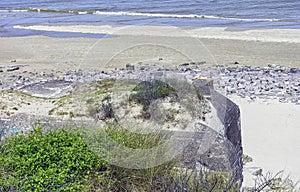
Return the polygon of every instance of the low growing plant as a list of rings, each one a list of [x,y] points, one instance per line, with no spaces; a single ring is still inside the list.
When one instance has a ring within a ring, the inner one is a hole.
[[[90,176],[98,174],[105,173],[106,162],[89,150],[84,141],[78,132],[74,130],[59,129],[43,133],[42,128],[37,126],[34,130],[27,135],[14,136],[6,139],[3,145],[0,146],[0,181],[1,191],[74,191],[84,189],[88,182]]]

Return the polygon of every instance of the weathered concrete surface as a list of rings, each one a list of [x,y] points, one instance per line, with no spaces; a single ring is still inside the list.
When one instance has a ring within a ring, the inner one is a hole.
[[[47,81],[34,83],[29,85],[25,85],[19,88],[20,91],[24,92],[33,96],[41,97],[46,98],[57,98],[68,94],[69,91],[73,89],[72,88],[73,83],[69,81],[61,80],[50,80],[52,81]]]
[[[210,91],[207,91],[208,84],[198,83],[196,79],[193,84],[201,90],[204,87],[206,91],[202,93],[205,93],[204,97],[208,98],[214,108],[216,109],[218,118],[222,123],[224,127],[223,134],[215,131],[220,128],[212,127],[208,127],[206,130],[214,134],[208,138],[212,140],[210,147],[206,151],[199,154],[199,160],[202,164],[207,166],[213,169],[220,169],[232,171],[235,175],[238,180],[242,181],[242,170],[243,166],[242,161],[242,156],[243,152],[241,138],[241,133],[240,112],[239,107],[229,99],[216,91],[214,89],[212,85],[210,87]],[[197,145],[201,146],[201,142]]]
[[[2,141],[6,138],[12,135],[16,135],[25,133],[32,130],[34,126],[41,125],[44,129],[45,130],[49,130],[57,128],[61,128],[73,126],[80,126],[90,124],[94,122],[90,121],[76,121],[69,119],[68,120],[61,118],[46,117],[37,115],[32,115],[20,113],[7,118],[0,118],[0,141]]]

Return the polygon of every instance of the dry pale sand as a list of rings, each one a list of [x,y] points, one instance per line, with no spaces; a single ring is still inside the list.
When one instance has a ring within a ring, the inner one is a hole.
[[[300,29],[274,29],[242,30],[219,28],[182,28],[155,26],[28,26],[16,26],[16,28],[28,28],[38,30],[61,31],[72,31],[90,33],[104,33],[116,36],[102,39],[82,38],[55,38],[38,36],[26,37],[0,38],[0,66],[20,65],[22,64],[29,65],[21,69],[23,70],[40,72],[45,71],[63,71],[77,69],[93,70],[107,68],[124,67],[127,63],[144,62],[152,61],[159,65],[167,63],[174,65],[189,61],[206,61],[206,65],[238,62],[243,65],[262,66],[269,64],[279,64],[284,66],[300,68]],[[235,102],[241,106],[243,143],[245,153],[253,158],[254,162],[247,166],[261,167],[265,170],[275,172],[283,169],[295,178],[300,178],[300,106],[291,104],[248,102],[234,97]],[[4,71],[1,75],[11,75]],[[246,182],[251,180],[248,176]]]
[[[299,164],[300,160],[300,105],[296,105],[291,103],[280,103],[277,101],[257,101],[255,102],[240,98],[236,96],[231,96],[230,98],[239,105],[241,112],[242,138],[244,153],[252,157],[254,162],[248,163],[245,167],[245,185],[252,183],[253,175],[250,174],[258,168],[263,168],[263,173],[270,172],[275,174],[283,169],[285,176],[289,175],[295,181],[300,180],[300,168]]]
[[[55,69],[61,70],[78,68],[87,69],[92,69],[104,67],[120,67],[125,65],[126,63],[152,60],[156,61],[160,58],[164,59],[165,63],[177,64],[188,61],[206,61],[207,65],[230,63],[237,61],[242,64],[256,66],[265,66],[268,64],[279,64],[292,67],[300,67],[300,30],[293,29],[279,30],[272,29],[248,30],[243,31],[221,28],[181,28],[161,26],[124,26],[120,27],[116,26],[28,26],[23,28],[58,31],[70,31],[96,33],[103,33],[116,36],[112,38],[93,39],[89,38],[66,38],[32,37],[0,38],[1,43],[0,48],[0,66],[7,65],[12,65],[11,60],[17,60],[17,64],[27,64],[38,70]]]

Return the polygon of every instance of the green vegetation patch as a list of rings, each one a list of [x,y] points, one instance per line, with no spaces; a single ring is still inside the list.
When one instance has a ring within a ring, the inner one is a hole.
[[[103,169],[106,162],[93,153],[89,149],[80,135],[77,131],[73,131],[62,129],[43,133],[41,127],[36,127],[34,131],[25,136],[21,135],[8,138],[0,148],[0,186],[3,186],[2,190],[7,191],[11,190],[24,191],[73,191],[82,189],[87,184],[87,180],[93,175],[95,175],[95,171],[99,173],[103,173]]]
[[[239,186],[234,181],[232,176],[222,172],[213,173],[202,170],[188,170],[180,168],[180,165],[176,159],[154,167],[142,169],[132,169],[109,165],[105,159],[109,159],[110,148],[105,141],[107,135],[116,142],[131,148],[138,149],[155,147],[165,142],[165,138],[161,133],[144,135],[130,132],[115,124],[113,124],[103,129],[94,129],[86,134],[87,129],[82,128],[78,129],[60,129],[43,132],[42,128],[37,127],[27,135],[13,136],[5,140],[0,147],[0,190],[3,191],[150,191],[238,191]],[[91,149],[96,148],[97,152]]]
[[[175,98],[177,97],[177,95],[175,89],[168,84],[162,81],[158,80],[154,80],[150,81],[144,81],[140,82],[133,90],[137,93],[132,94],[129,100],[143,105],[143,108],[145,112],[149,107],[150,103],[154,100],[171,96]]]
[[[148,134],[142,133],[138,133],[130,131],[121,127],[117,125],[111,125],[106,128],[106,131],[110,137],[120,144],[121,144],[129,148],[136,149],[147,149],[158,146],[158,145],[162,144],[167,140],[167,136],[159,132],[149,133]]]

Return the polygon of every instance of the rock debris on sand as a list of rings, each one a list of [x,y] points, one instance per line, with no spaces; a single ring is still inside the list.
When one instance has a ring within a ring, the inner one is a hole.
[[[109,78],[126,78],[141,79],[141,80],[149,78],[164,78],[166,73],[166,72],[179,74],[186,77],[187,80],[192,80],[198,77],[206,77],[213,78],[215,89],[227,95],[235,94],[241,97],[250,99],[251,100],[261,99],[265,100],[272,99],[276,99],[282,102],[291,102],[296,104],[300,104],[300,69],[296,68],[288,68],[275,64],[270,64],[265,67],[259,67],[243,66],[237,65],[237,61],[232,65],[220,65],[209,67],[201,65],[194,65],[194,62],[190,63],[184,63],[175,68],[154,68],[147,64],[128,64],[124,65],[124,68],[116,69],[113,71],[99,71],[89,72],[81,70],[68,71],[68,72],[59,74],[53,73],[35,73],[26,71],[22,73],[15,74],[12,72],[1,79],[0,85],[0,89],[5,90],[19,90],[27,92],[32,92],[31,85],[44,84],[51,84],[51,88],[55,83],[57,93],[62,93],[57,89],[66,89],[66,83],[69,87],[70,83],[83,82],[89,82]],[[18,70],[18,66],[7,69],[8,70]],[[50,91],[49,95],[57,96]],[[37,87],[34,91],[38,92]],[[0,70],[4,71],[1,67]]]

